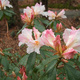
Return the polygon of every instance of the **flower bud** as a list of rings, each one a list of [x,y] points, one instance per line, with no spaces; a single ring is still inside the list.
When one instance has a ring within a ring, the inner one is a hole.
[[[5,76],[8,76],[6,72],[4,72]]]
[[[12,70],[12,75],[15,79],[16,75],[14,71],[13,72]]]
[[[64,59],[61,59],[62,62],[67,63],[68,63],[68,61]]]
[[[56,29],[57,27],[57,32],[60,31],[61,31],[62,27],[62,26],[61,22],[59,25],[57,22]]]
[[[21,67],[19,73],[24,74],[22,73],[26,72],[26,70],[24,66],[22,66],[22,69]]]
[[[0,49],[0,53],[3,57],[4,56],[4,52],[3,54],[1,47]]]
[[[58,77],[56,77],[56,80],[60,80],[60,78]]]
[[[22,80],[27,80],[28,77],[26,75],[24,71],[22,78]]]
[[[17,80],[21,80],[21,79],[18,75]]]

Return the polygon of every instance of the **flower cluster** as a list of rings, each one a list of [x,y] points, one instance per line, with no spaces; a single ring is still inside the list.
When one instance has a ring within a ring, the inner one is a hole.
[[[38,4],[37,2],[34,7],[33,5],[30,9],[30,7],[27,7],[27,8],[23,10],[24,15],[21,15],[21,17],[24,23],[27,23],[28,25],[31,24],[35,16],[42,14],[45,10],[45,6],[43,5],[41,4],[43,3]]]
[[[42,15],[47,17],[48,15],[49,20],[53,20],[53,19],[61,17],[62,18],[68,18],[65,16],[65,12],[64,9],[59,13],[57,15],[57,12],[55,12],[48,10],[48,12],[43,12],[43,14]]]
[[[27,44],[28,48],[27,49],[27,53],[29,53],[29,54],[34,51],[38,53],[39,54],[40,53],[39,48],[40,50],[40,47],[44,45],[49,46],[53,48],[57,51],[57,54],[65,58],[65,59],[69,59],[73,58],[74,54],[77,54],[75,53],[80,52],[80,48],[79,50],[80,44],[80,40],[79,36],[80,32],[80,29],[76,30],[70,29],[65,29],[64,33],[63,34],[63,39],[66,45],[61,45],[61,42],[60,35],[55,36],[53,31],[51,30],[53,29],[48,29],[42,32],[42,36],[41,34],[37,29],[36,30],[34,26],[33,30],[34,36],[34,40],[32,37],[32,29],[26,29],[26,27],[23,31],[22,29],[22,33],[19,35],[19,39],[20,43],[19,41],[19,47],[21,44],[25,44],[23,43]]]
[[[0,10],[5,9],[7,8],[5,7],[11,7],[12,9],[12,5],[9,4],[11,3],[7,0],[0,0]]]
[[[24,23],[27,23],[28,25],[32,23],[35,17],[35,16],[40,15],[44,16],[49,17],[49,20],[52,20],[59,17],[63,18],[67,18],[65,15],[65,11],[63,10],[59,13],[57,15],[57,12],[53,13],[55,12],[48,10],[50,11],[45,12],[45,7],[46,6],[42,5],[41,1],[40,4],[36,3],[35,6],[30,7],[32,8],[28,7],[27,8],[23,10],[24,15],[21,15],[21,17]]]

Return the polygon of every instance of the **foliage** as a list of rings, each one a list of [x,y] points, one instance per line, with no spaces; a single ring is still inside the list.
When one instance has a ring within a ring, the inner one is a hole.
[[[8,18],[12,17],[13,14],[16,14],[11,10],[0,10],[0,15],[1,13],[0,18],[1,21],[5,16],[6,19],[10,19]]]
[[[22,17],[22,18],[25,22],[24,26],[22,28],[17,34],[18,35],[19,33],[18,39],[19,37],[19,46],[23,44],[27,45],[27,53],[26,53],[22,56],[18,54],[20,53],[10,53],[10,50],[13,48],[1,49],[0,50],[0,80],[36,80],[61,80],[80,80],[80,66],[80,49],[79,51],[80,43],[79,35],[80,33],[80,29],[76,30],[73,26],[72,29],[65,29],[64,33],[63,34],[62,27],[64,26],[60,21],[61,18],[66,18],[66,17],[64,13],[66,12],[63,10],[59,13],[58,14],[51,11],[48,11],[47,14],[48,18],[42,16],[44,11],[44,6],[41,5],[43,4],[40,4],[36,5],[32,8],[27,7],[30,9],[31,15],[28,15],[26,12]],[[36,15],[36,11],[35,9],[37,5],[39,13],[38,11]],[[3,16],[4,11],[2,11],[1,14]],[[42,10],[42,14],[40,13]],[[31,11],[32,9],[33,13]],[[34,12],[33,10],[34,7]],[[25,18],[24,16],[25,14]],[[61,42],[62,40],[62,44]],[[49,14],[50,13],[52,14]],[[78,27],[79,29],[79,26]]]

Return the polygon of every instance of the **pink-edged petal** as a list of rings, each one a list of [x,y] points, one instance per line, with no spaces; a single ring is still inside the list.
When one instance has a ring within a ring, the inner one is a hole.
[[[38,39],[40,36],[41,34],[34,26],[33,29],[35,39]]]
[[[39,52],[40,47],[44,45],[40,38],[38,40],[34,40],[30,41],[27,45],[28,46],[27,51],[28,55],[29,54],[33,52],[37,52],[35,53],[40,54],[40,50]]]
[[[72,29],[65,29],[64,33],[63,34],[63,39],[66,44],[67,42],[68,41],[71,30]]]
[[[65,13],[64,8],[57,16],[57,17],[66,18],[68,18],[64,15]]]
[[[20,42],[19,41],[19,46],[23,44],[27,44],[30,40],[33,40],[32,35],[32,29],[29,29],[25,28],[23,29],[21,34],[19,34],[18,38]]]
[[[41,38],[44,43],[46,46],[50,46],[54,48],[54,44],[53,41],[55,40],[55,36],[53,31],[52,30],[51,28],[50,30],[48,29],[46,30],[45,30],[42,34]]]
[[[55,19],[56,15],[54,12],[49,10],[48,12],[49,20]]]
[[[72,48],[71,48],[67,50],[62,54],[65,59],[70,59],[74,57],[74,54],[78,53]]]
[[[45,7],[46,6],[42,5],[42,3],[38,4],[37,2],[34,7],[33,5],[32,7],[34,10],[35,15],[37,15],[41,14],[45,11]]]
[[[25,72],[23,72],[22,80],[27,80],[28,77],[27,76]]]
[[[21,79],[18,75],[17,80],[21,80]]]
[[[53,41],[55,48],[55,49],[58,53],[62,54],[62,50],[61,43],[60,35],[57,35],[55,40]]]
[[[65,43],[67,47],[68,48],[72,48],[79,52],[80,52],[79,48],[77,47],[80,47],[80,30],[79,29],[77,30],[66,29],[63,35],[63,38]]]

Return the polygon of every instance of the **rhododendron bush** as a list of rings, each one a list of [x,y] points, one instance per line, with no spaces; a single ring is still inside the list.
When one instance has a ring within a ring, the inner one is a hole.
[[[23,10],[23,14],[21,16],[22,20],[24,23],[24,25],[21,30],[17,33],[19,42],[19,47],[26,46],[26,54],[22,56],[18,54],[20,53],[11,54],[10,52],[10,48],[2,50],[1,48],[0,51],[0,80],[80,80],[80,43],[80,29],[77,29],[72,26],[69,30],[69,28],[65,28],[63,24],[59,21],[62,19],[68,18],[66,17],[64,9],[60,12],[59,13],[55,12],[48,10],[50,11],[45,12],[45,6],[40,3],[41,4],[36,3],[35,6],[29,7]]]

